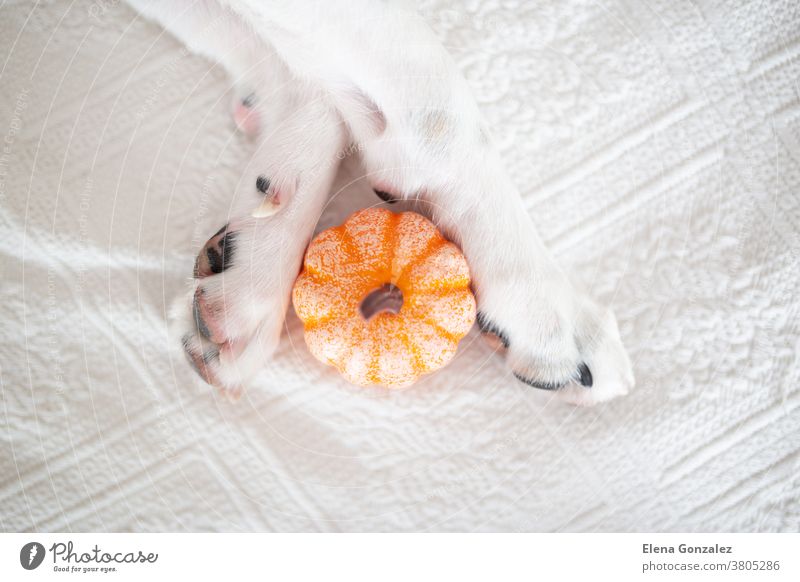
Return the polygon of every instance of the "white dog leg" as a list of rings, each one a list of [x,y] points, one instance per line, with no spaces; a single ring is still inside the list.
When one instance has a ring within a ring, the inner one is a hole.
[[[220,219],[220,228],[202,248],[195,263],[193,284],[185,296],[176,302],[171,312],[172,326],[190,362],[206,381],[222,389],[229,396],[237,396],[243,384],[265,364],[277,345],[293,286],[305,250],[327,197],[345,144],[346,129],[325,94],[294,79],[271,47],[250,31],[238,17],[215,2],[182,2],[156,3],[135,1],[145,15],[163,24],[191,48],[224,64],[236,82],[257,92],[252,108],[263,126],[257,141],[257,150],[244,171],[226,216]]]
[[[302,102],[295,94],[292,110],[283,108],[284,120],[281,125],[261,133],[258,151],[249,164],[234,196],[229,215],[220,229],[206,244],[198,256],[194,271],[195,281],[189,294],[173,310],[182,344],[190,360],[208,382],[227,390],[235,390],[263,366],[277,345],[293,285],[300,268],[302,257],[328,195],[338,164],[336,153],[345,147],[343,126],[333,110],[322,100]]]
[[[227,5],[271,41],[295,73],[320,85],[328,92],[362,148],[364,162],[375,189],[394,197],[425,199],[438,223],[463,247],[472,271],[482,329],[499,337],[507,349],[507,361],[515,377],[531,387],[556,391],[569,402],[591,404],[626,393],[634,383],[630,361],[622,344],[613,314],[576,288],[546,250],[491,141],[466,83],[441,45],[416,13],[384,3],[358,0],[317,2],[225,0]]]

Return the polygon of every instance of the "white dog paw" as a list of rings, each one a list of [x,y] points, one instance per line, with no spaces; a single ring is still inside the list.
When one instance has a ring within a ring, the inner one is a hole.
[[[285,285],[265,280],[270,277],[281,278],[284,270],[277,264],[271,264],[257,244],[256,222],[251,218],[227,223],[206,242],[196,260],[194,268],[194,283],[189,293],[175,303],[171,312],[172,327],[189,362],[198,374],[208,383],[220,389],[224,395],[234,400],[241,394],[242,386],[265,365],[277,346],[286,309]]]
[[[634,387],[634,378],[631,364],[620,337],[616,320],[612,312],[599,306],[590,298],[576,294],[569,283],[550,281],[539,285],[544,288],[534,292],[530,283],[483,287],[479,297],[478,323],[483,333],[505,352],[507,364],[516,378],[525,384],[538,389],[552,391],[565,401],[577,405],[593,405],[628,393]]]

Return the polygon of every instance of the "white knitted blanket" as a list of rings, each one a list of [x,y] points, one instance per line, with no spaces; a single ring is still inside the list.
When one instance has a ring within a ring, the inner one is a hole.
[[[427,1],[421,8],[470,81],[532,214],[550,248],[601,299],[614,305],[639,384],[630,396],[593,409],[571,408],[517,382],[473,331],[452,365],[408,391],[393,393],[352,388],[306,353],[298,320],[292,313],[276,360],[237,405],[228,403],[197,379],[167,338],[165,307],[185,286],[194,255],[218,224],[251,146],[232,128],[226,75],[115,0],[5,4],[0,10],[0,384],[0,530],[421,530],[584,531],[611,530],[798,530],[800,518],[800,344],[798,338],[800,223],[800,5],[793,0],[685,0]],[[355,194],[325,217],[330,224],[360,202]]]

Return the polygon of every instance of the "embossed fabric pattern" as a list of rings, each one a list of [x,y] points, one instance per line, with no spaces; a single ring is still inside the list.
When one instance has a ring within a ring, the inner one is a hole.
[[[798,338],[800,223],[800,5],[794,0],[531,1],[527,2],[425,0],[421,9],[468,79],[526,204],[548,246],[579,282],[616,311],[638,384],[629,396],[594,408],[572,408],[516,381],[474,329],[448,367],[401,392],[354,388],[307,353],[298,319],[290,310],[278,354],[235,405],[198,380],[168,334],[165,315],[171,300],[185,289],[197,250],[218,227],[252,144],[233,130],[230,81],[219,67],[186,51],[175,39],[116,0],[5,4],[0,11],[0,287],[0,530],[89,531],[797,531],[800,518],[800,344]],[[320,229],[337,223],[363,201],[376,202],[352,164],[345,164],[338,185],[349,185],[324,214]]]

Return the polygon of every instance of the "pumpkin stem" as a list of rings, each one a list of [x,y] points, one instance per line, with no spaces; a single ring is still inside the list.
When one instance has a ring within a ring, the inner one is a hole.
[[[376,315],[382,312],[388,312],[394,314],[399,313],[403,304],[403,295],[401,290],[396,286],[390,283],[387,283],[379,288],[369,293],[362,301],[359,307],[360,312],[364,319],[369,320]]]

